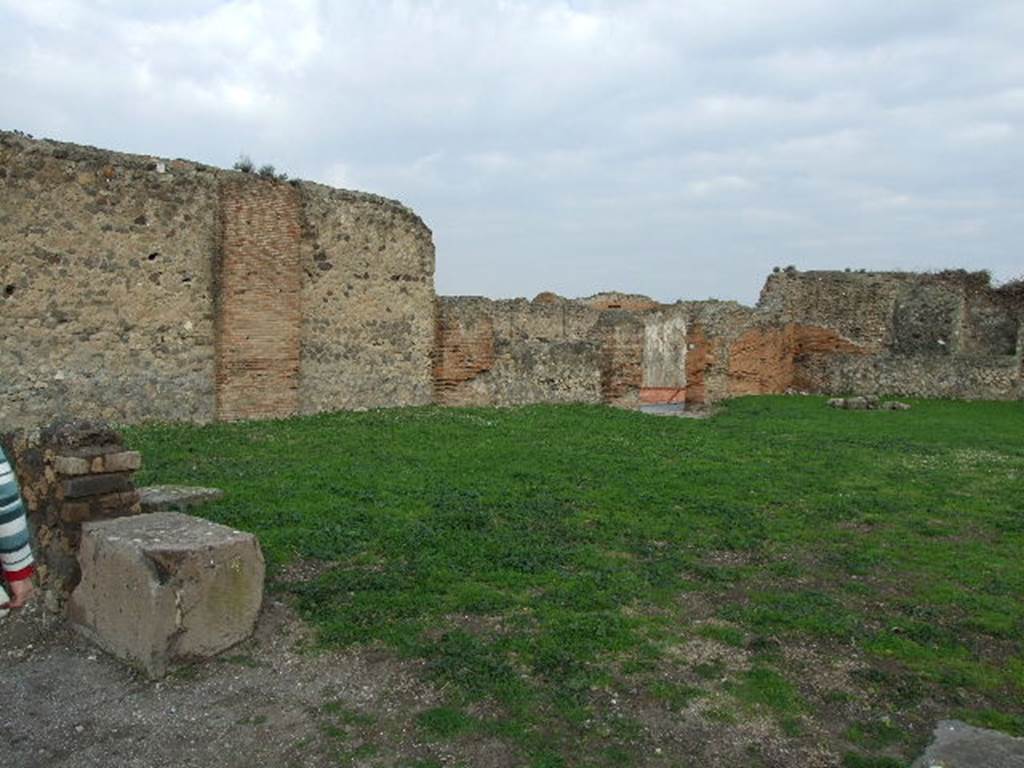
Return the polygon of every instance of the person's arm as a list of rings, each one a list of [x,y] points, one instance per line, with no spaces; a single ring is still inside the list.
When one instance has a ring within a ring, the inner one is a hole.
[[[12,598],[9,607],[16,608],[23,606],[31,593],[33,588],[31,577],[34,571],[34,562],[24,508],[13,469],[0,448],[0,566],[9,585]]]

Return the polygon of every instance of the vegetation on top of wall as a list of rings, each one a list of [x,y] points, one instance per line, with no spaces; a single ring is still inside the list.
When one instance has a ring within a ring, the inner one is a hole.
[[[226,499],[202,510],[211,519],[258,533],[270,566],[270,589],[291,599],[328,647],[383,645],[420,660],[443,694],[444,717],[407,712],[405,722],[428,739],[500,739],[532,766],[629,766],[661,751],[664,764],[702,764],[706,746],[739,745],[733,764],[808,763],[826,748],[835,764],[906,764],[921,750],[937,720],[955,716],[1024,736],[1024,516],[1024,411],[1019,403],[916,401],[906,413],[835,411],[815,396],[734,399],[711,421],[663,418],[599,407],[531,407],[499,410],[422,408],[335,414],[273,422],[131,428],[127,440],[146,457],[139,481],[224,487]]]
[[[251,157],[243,153],[239,157],[233,165],[233,169],[246,174],[254,174],[262,178],[279,181],[287,181],[289,177],[287,173],[278,173],[274,165],[270,164],[264,164],[257,168]]]

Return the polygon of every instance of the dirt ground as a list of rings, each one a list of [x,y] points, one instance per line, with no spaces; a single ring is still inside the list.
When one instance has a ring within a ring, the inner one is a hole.
[[[438,703],[438,693],[418,680],[418,663],[398,660],[388,652],[328,653],[308,651],[307,630],[284,604],[269,599],[254,637],[211,662],[179,671],[160,682],[152,682],[96,649],[36,603],[0,621],[0,685],[6,696],[0,711],[0,750],[5,768],[67,768],[237,766],[441,765],[509,765],[515,760],[502,745],[468,741],[453,746],[418,742],[415,714]]]
[[[287,605],[268,596],[254,636],[212,661],[177,671],[158,683],[149,680],[96,649],[38,602],[0,621],[0,687],[7,693],[0,711],[0,754],[5,768],[143,768],[207,766],[365,766],[369,768],[433,768],[440,765],[500,768],[529,765],[529,760],[513,745],[488,736],[465,734],[446,740],[431,740],[417,725],[418,714],[444,703],[443,693],[427,683],[421,661],[399,659],[392,651],[370,648],[341,652],[312,651],[308,629]],[[648,766],[839,766],[841,757],[826,746],[827,736],[822,732],[786,739],[769,719],[753,718],[727,723],[712,717],[716,699],[703,699],[682,711],[670,712],[638,690],[598,696],[607,721],[594,727],[613,726],[617,717],[644,724],[628,746],[630,764]],[[706,640],[695,640],[678,649],[686,668],[705,657],[741,668],[747,661],[727,655],[743,653]]]

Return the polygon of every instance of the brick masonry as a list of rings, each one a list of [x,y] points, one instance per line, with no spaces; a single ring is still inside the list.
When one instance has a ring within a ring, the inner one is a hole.
[[[217,309],[216,412],[220,420],[285,417],[297,413],[302,313],[301,306],[300,237],[302,232],[299,194],[292,186],[264,179],[262,183],[226,182],[221,185],[220,198],[222,236]]]

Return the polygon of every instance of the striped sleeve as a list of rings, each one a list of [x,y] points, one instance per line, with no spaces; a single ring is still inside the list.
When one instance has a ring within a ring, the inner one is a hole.
[[[30,577],[34,570],[34,563],[25,513],[14,472],[1,448],[0,450],[0,565],[8,581],[15,581]]]

